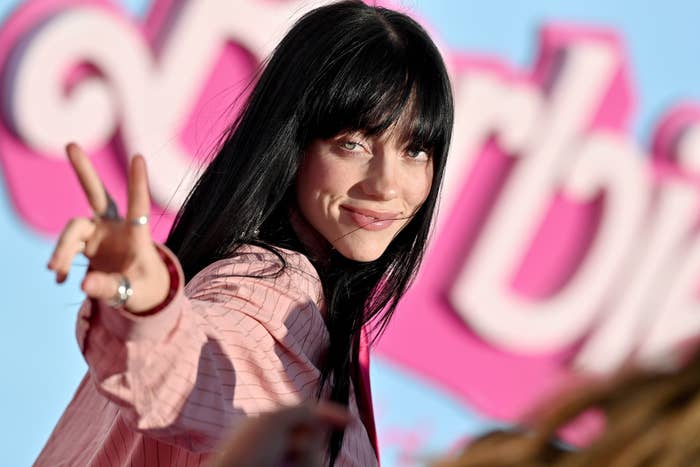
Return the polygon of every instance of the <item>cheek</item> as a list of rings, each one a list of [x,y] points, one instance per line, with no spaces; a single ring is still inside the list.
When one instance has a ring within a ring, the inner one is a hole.
[[[297,202],[302,213],[312,224],[319,228],[318,222],[322,221],[333,209],[333,201],[341,191],[342,173],[340,173],[320,155],[314,153],[300,168],[297,179]]]
[[[413,208],[417,208],[424,203],[428,196],[432,185],[433,169],[432,171],[432,165],[423,170],[414,172],[408,179],[405,192],[405,199]]]
[[[298,177],[298,187],[297,189],[299,197],[309,199],[316,198],[325,194],[328,195],[341,194],[347,192],[349,180],[352,178],[347,170],[343,166],[343,164],[335,163],[327,158],[322,156],[314,157],[301,167]]]

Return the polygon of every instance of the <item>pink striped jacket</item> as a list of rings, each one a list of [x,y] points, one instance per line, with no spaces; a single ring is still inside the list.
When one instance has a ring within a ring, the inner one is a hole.
[[[315,400],[320,377],[319,364],[329,344],[324,319],[323,296],[318,274],[305,256],[292,252],[286,252],[287,268],[278,275],[279,259],[262,248],[247,246],[234,257],[211,264],[178,291],[166,307],[151,316],[139,316],[111,308],[102,303],[86,301],[80,309],[77,326],[77,339],[90,369],[36,461],[35,466],[197,466],[205,464],[208,456],[222,441],[229,429],[248,416],[275,409],[280,406]],[[360,360],[365,365],[358,378],[359,402],[352,388],[349,407],[353,420],[347,430],[336,466],[377,466],[376,440],[369,389],[367,347],[362,345]],[[174,256],[167,252],[178,271],[182,282],[182,273]]]

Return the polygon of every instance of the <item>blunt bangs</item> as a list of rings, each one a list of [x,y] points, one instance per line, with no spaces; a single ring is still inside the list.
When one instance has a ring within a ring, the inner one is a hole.
[[[306,146],[315,138],[325,139],[347,131],[360,131],[371,136],[383,134],[388,131],[399,131],[399,140],[408,147],[425,150],[435,157],[443,160],[451,136],[453,104],[449,82],[439,53],[422,30],[423,38],[415,34],[416,24],[406,25],[407,18],[385,9],[372,13],[363,27],[351,29],[354,33],[344,37],[334,30],[337,41],[320,41],[337,44],[331,54],[326,51],[327,60],[321,64],[300,106],[300,127],[306,129],[306,134],[301,136],[301,145]]]

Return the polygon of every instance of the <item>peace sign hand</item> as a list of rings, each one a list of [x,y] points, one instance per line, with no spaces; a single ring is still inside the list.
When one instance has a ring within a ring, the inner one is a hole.
[[[107,301],[114,305],[125,305],[131,313],[139,313],[154,308],[165,300],[169,290],[169,273],[152,240],[147,224],[150,207],[146,166],[143,157],[136,155],[130,161],[128,181],[128,205],[126,219],[119,218],[114,204],[85,153],[78,145],[72,143],[66,146],[67,155],[92,209],[95,214],[94,218],[74,218],[69,221],[61,234],[47,267],[56,272],[56,281],[61,284],[66,279],[74,256],[82,252],[89,260],[89,267],[80,287],[89,297]]]

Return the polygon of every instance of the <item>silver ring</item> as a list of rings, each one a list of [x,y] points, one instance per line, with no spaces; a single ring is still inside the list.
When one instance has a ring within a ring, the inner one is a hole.
[[[114,296],[108,302],[109,305],[114,308],[122,308],[133,294],[133,290],[131,286],[130,281],[123,275],[121,275],[117,289]]]
[[[86,242],[84,241],[80,241],[79,244],[79,253],[84,253],[86,248]]]
[[[138,226],[147,225],[149,221],[149,217],[145,215],[132,219],[130,219],[129,222],[131,225]]]

